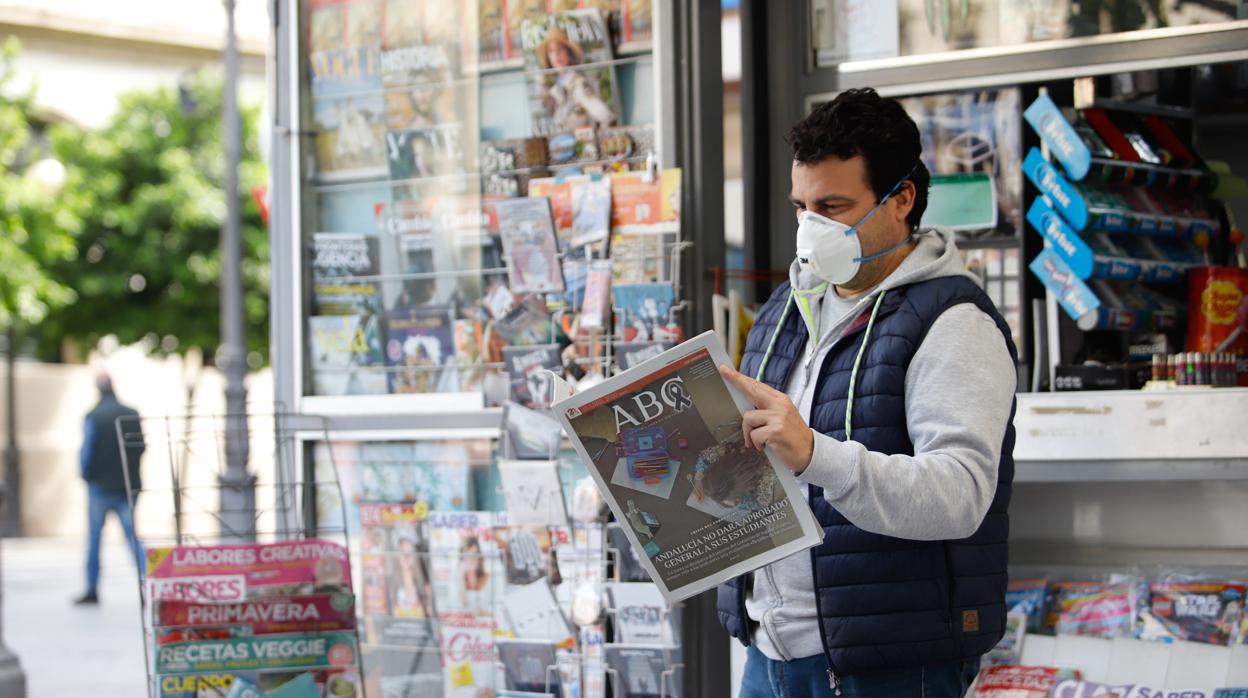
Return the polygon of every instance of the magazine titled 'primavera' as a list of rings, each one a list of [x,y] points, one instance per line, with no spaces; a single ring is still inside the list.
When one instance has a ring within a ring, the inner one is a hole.
[[[744,446],[741,421],[743,412],[752,408],[745,397],[724,381],[717,368],[729,359],[710,331],[553,406],[554,411],[636,551],[644,568],[669,603],[697,594],[727,580],[816,545],[822,534],[799,490],[794,476],[768,454]]]

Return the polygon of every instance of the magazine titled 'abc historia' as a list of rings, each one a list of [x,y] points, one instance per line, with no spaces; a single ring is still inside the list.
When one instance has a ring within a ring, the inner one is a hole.
[[[742,412],[752,409],[746,397],[725,382],[717,368],[729,360],[711,331],[665,352],[587,390],[554,404],[552,408],[622,527],[644,568],[670,604],[819,543],[822,534],[801,494],[794,476],[768,454],[743,445]]]

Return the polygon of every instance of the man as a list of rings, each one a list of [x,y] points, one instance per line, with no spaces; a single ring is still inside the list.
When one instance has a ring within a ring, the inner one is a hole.
[[[93,605],[99,603],[98,586],[100,574],[100,546],[102,530],[109,512],[113,512],[120,522],[141,574],[143,566],[143,554],[135,533],[133,515],[127,495],[127,471],[129,489],[135,499],[141,487],[139,463],[144,447],[138,420],[128,419],[122,423],[127,450],[124,467],[116,425],[119,418],[137,418],[137,411],[120,403],[113,392],[111,380],[107,374],[99,374],[95,380],[101,399],[86,417],[84,425],[84,438],[80,454],[81,473],[88,486],[88,543],[86,567],[86,592],[74,602],[78,605]]]
[[[719,616],[728,632],[750,647],[740,696],[961,696],[977,672],[980,657],[1002,637],[1005,615],[1007,510],[1013,473],[1015,354],[1008,326],[967,271],[948,230],[919,229],[930,177],[922,161],[919,131],[900,105],[869,90],[849,90],[814,111],[787,135],[793,152],[791,200],[797,212],[797,255],[789,279],[767,301],[750,333],[740,372],[723,365],[721,373],[748,396],[755,407],[742,418],[746,446],[765,448],[798,476],[825,537],[821,545],[724,584],[719,591]]]

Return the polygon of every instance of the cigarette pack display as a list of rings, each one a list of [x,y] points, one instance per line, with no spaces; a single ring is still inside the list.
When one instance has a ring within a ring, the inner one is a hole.
[[[507,257],[507,266],[511,289],[516,293],[542,293],[563,291],[564,286],[557,254],[555,233],[548,201],[541,198],[526,197],[499,201],[496,205],[501,239]]]

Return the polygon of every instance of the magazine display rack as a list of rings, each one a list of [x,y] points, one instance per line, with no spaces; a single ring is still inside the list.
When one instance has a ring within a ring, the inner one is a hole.
[[[294,696],[303,691],[329,691],[323,695],[364,696],[359,677],[359,654],[347,529],[317,522],[315,512],[343,497],[332,460],[315,472],[321,477],[306,477],[294,467],[298,432],[325,434],[323,420],[278,412],[251,414],[245,419],[203,414],[119,419],[116,424],[131,508],[143,517],[139,590],[149,697],[176,698],[226,694],[235,683],[240,696],[288,685]],[[225,453],[241,445],[247,454],[247,469],[258,476],[231,477]],[[131,479],[144,452],[148,463],[145,482]]]

